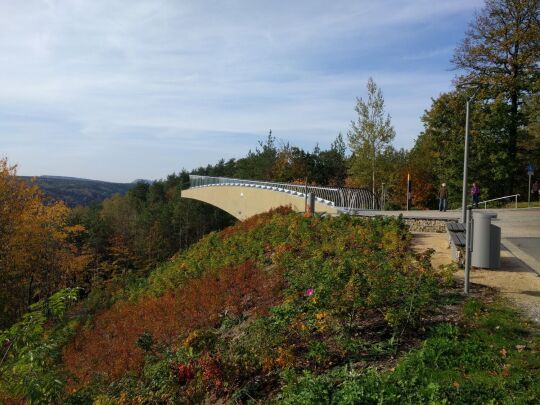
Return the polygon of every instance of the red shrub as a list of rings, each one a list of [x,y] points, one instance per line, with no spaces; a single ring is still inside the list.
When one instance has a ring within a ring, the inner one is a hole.
[[[274,269],[270,272],[258,268],[249,261],[236,267],[223,269],[216,274],[205,274],[199,278],[191,280],[183,287],[167,293],[160,297],[144,297],[136,303],[121,302],[95,316],[93,327],[81,330],[63,352],[65,365],[78,381],[78,385],[85,385],[96,375],[101,375],[109,379],[117,379],[129,370],[138,370],[142,364],[144,353],[136,344],[138,337],[147,330],[152,336],[154,341],[171,345],[193,330],[217,326],[223,314],[239,315],[251,313],[263,313],[277,301],[282,284],[281,272]]]
[[[201,371],[203,380],[211,384],[211,388],[217,389],[221,389],[223,385],[221,364],[220,363],[220,359],[209,354],[210,353],[206,353],[200,357],[198,361],[198,365]]]
[[[184,385],[193,379],[195,375],[193,368],[193,366],[191,363],[183,364],[185,363],[181,363],[176,365],[176,370],[175,370],[177,375],[178,381],[181,385]]]

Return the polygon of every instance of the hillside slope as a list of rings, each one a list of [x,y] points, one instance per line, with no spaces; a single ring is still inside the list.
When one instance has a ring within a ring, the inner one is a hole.
[[[41,339],[19,354],[17,347],[8,353],[6,363],[0,367],[0,400],[27,398],[32,395],[45,402],[80,404],[103,403],[244,403],[261,400],[288,403],[412,403],[501,402],[528,403],[539,397],[539,376],[532,371],[540,364],[540,339],[527,332],[517,314],[503,307],[485,305],[475,300],[464,302],[430,265],[429,254],[414,254],[410,248],[410,234],[401,218],[362,219],[348,216],[306,218],[282,208],[209,235],[144,278],[121,279],[96,291],[74,307],[56,327],[63,307],[74,296],[58,297],[43,307],[41,318],[36,314],[26,318]],[[7,342],[26,328],[16,324]],[[40,332],[36,319],[49,325],[46,333]]]
[[[39,176],[34,178],[36,183],[39,187],[46,195],[54,200],[60,200],[65,202],[68,206],[73,207],[80,205],[85,206],[100,202],[118,193],[124,194],[137,183],[117,183],[69,177],[51,176]],[[21,179],[31,181],[32,177],[24,176],[20,176]]]

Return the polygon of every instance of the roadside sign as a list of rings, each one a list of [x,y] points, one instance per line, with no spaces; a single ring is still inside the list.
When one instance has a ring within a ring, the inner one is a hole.
[[[529,176],[533,176],[534,174],[534,168],[532,164],[528,164],[527,169],[527,173]]]

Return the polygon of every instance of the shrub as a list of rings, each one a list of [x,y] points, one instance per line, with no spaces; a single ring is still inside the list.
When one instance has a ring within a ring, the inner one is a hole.
[[[159,297],[143,297],[137,303],[121,302],[97,315],[91,328],[82,329],[74,340],[64,349],[64,363],[75,378],[75,384],[85,384],[90,382],[95,375],[102,375],[111,380],[119,378],[128,370],[140,371],[144,358],[143,350],[137,344],[143,332],[150,334],[155,342],[168,345],[178,342],[192,331],[204,328],[217,326],[225,314],[240,316],[253,310],[257,313],[264,313],[278,298],[282,283],[282,277],[278,270],[267,272],[258,268],[254,263],[248,261],[235,267],[223,269],[215,274],[209,272],[198,278],[192,280],[182,287]]]
[[[433,308],[438,291],[439,278],[429,263],[429,254],[419,256],[409,250],[410,234],[400,218],[318,217],[306,218],[283,209],[255,217],[219,233],[212,233],[153,273],[130,294],[135,300],[120,301],[97,315],[89,328],[82,328],[73,342],[64,351],[65,364],[74,377],[72,386],[81,387],[97,378],[110,382],[121,379],[125,391],[134,398],[141,392],[147,392],[147,398],[154,398],[156,390],[140,376],[141,370],[152,370],[152,364],[168,364],[171,374],[160,394],[194,402],[219,398],[262,398],[280,387],[279,373],[290,368],[304,368],[317,373],[347,362],[384,356],[394,352],[400,337],[414,329]],[[152,345],[143,339],[145,331],[152,337]]]
[[[72,336],[74,324],[70,323],[58,325],[57,322],[63,319],[67,310],[71,304],[77,300],[78,289],[65,289],[57,292],[47,299],[38,302],[30,306],[30,311],[23,316],[21,320],[13,325],[8,329],[0,332],[0,399],[7,401],[8,399],[25,398],[34,403],[54,403],[63,395],[64,381],[61,371],[56,365],[58,356],[62,346]]]
[[[136,345],[140,348],[146,352],[150,351],[154,342],[153,337],[151,333],[147,331],[144,331],[138,338],[136,342]]]

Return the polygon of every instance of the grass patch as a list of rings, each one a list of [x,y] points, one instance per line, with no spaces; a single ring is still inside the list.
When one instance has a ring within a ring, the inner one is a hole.
[[[279,399],[285,403],[376,403],[447,403],[480,404],[492,403],[511,404],[537,404],[540,398],[540,340],[537,326],[522,318],[503,301],[485,302],[474,298],[466,301],[462,309],[462,320],[459,324],[443,323],[435,327],[419,349],[412,351],[402,358],[393,370],[379,371],[371,367],[360,369],[351,366],[339,367],[320,375],[290,371],[283,376],[285,385]]]
[[[540,207],[540,202],[536,201],[531,201],[530,204],[526,201],[518,201],[517,208]],[[488,204],[488,209],[491,208],[516,208],[516,206],[515,202],[505,202],[494,206],[490,204]]]

